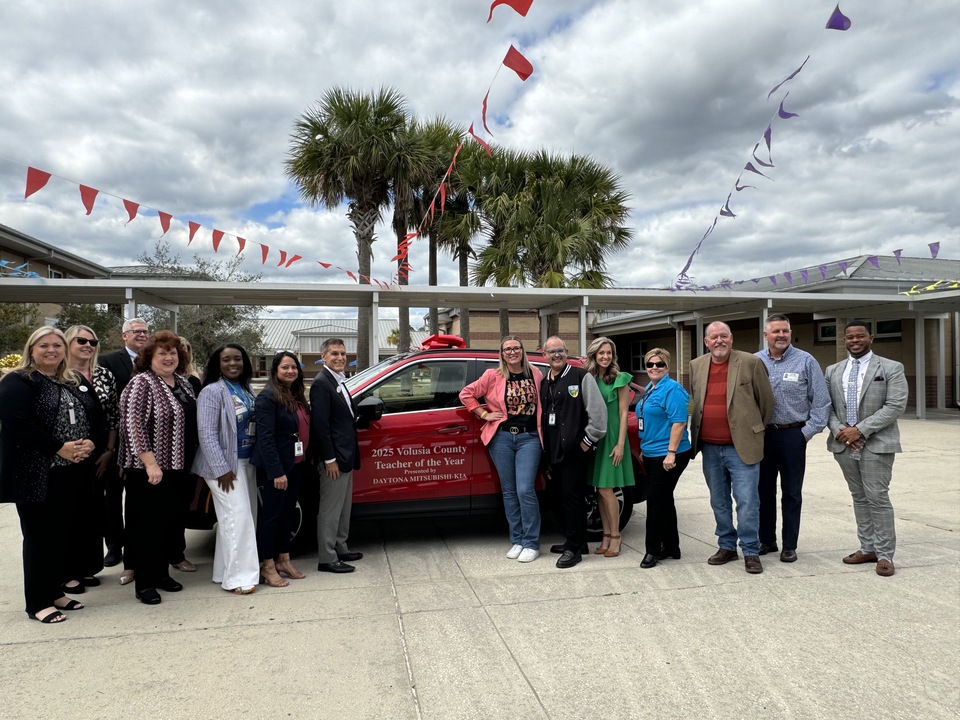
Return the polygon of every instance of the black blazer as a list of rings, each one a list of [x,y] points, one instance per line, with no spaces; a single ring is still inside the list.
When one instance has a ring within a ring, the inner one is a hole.
[[[311,449],[316,462],[320,464],[331,458],[336,458],[340,471],[346,473],[360,468],[360,454],[355,420],[356,407],[352,400],[349,408],[343,395],[339,393],[337,380],[326,368],[322,368],[314,379],[310,392],[311,416]]]
[[[108,353],[102,356],[98,357],[98,364],[104,366],[111,371],[114,376],[117,388],[117,396],[119,397],[130,380],[134,373],[133,362],[126,348],[124,347],[119,350]]]
[[[276,401],[272,388],[268,385],[258,395],[255,402],[256,441],[252,451],[250,461],[254,466],[265,469],[270,481],[291,472],[295,463],[295,450],[294,446],[298,439],[299,428],[297,414],[288,410]]]

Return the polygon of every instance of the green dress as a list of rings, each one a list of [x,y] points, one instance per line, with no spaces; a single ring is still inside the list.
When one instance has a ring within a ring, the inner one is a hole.
[[[635,485],[629,441],[629,437],[625,438],[623,459],[618,467],[613,466],[610,454],[617,443],[619,437],[620,423],[618,396],[618,389],[629,384],[632,379],[630,373],[620,372],[611,385],[598,378],[597,383],[607,408],[607,432],[598,446],[594,461],[593,475],[591,483],[594,487],[615,488]]]

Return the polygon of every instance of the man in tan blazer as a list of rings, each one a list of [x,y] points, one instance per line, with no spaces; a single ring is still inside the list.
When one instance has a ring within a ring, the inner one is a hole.
[[[737,558],[737,540],[744,554],[746,572],[755,574],[763,572],[759,556],[759,468],[763,455],[765,427],[774,410],[774,399],[766,368],[761,360],[752,354],[732,349],[733,337],[729,327],[720,321],[707,326],[704,341],[709,353],[692,361],[690,366],[692,391],[691,438],[694,453],[703,452],[702,464],[715,518],[719,549],[707,562],[712,565],[721,565]],[[732,500],[736,502],[737,522],[734,526]]]

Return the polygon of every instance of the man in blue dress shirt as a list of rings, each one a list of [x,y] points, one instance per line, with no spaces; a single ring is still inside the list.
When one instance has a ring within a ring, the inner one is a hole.
[[[811,354],[791,345],[792,333],[789,318],[781,313],[768,316],[764,332],[767,348],[756,353],[767,368],[775,400],[773,413],[764,436],[764,455],[760,465],[759,484],[760,510],[759,538],[761,555],[777,551],[776,524],[777,475],[781,483],[782,535],[783,548],[779,556],[782,562],[796,562],[802,500],[802,486],[805,472],[806,446],[809,440],[826,427],[831,402],[822,370]]]

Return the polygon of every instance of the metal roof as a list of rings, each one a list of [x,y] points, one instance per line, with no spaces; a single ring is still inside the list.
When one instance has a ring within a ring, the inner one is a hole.
[[[307,318],[299,319],[277,318],[257,318],[263,329],[264,347],[266,354],[272,354],[281,350],[295,350],[301,346],[300,337],[319,336],[325,338],[337,335],[343,339],[348,353],[356,353],[356,343],[358,320],[347,318]],[[377,345],[381,354],[393,352],[397,349],[388,339],[392,332],[398,328],[398,319],[378,318]],[[411,347],[418,347],[428,334],[420,331],[411,331]]]

